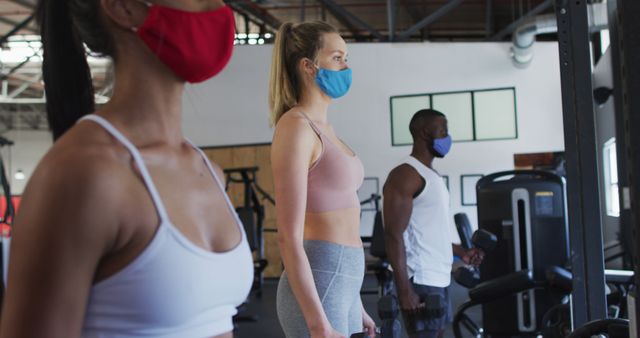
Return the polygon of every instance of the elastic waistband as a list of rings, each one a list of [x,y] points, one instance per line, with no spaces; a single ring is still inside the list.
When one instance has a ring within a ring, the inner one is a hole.
[[[310,240],[308,239],[303,241],[303,244],[305,248],[307,247],[311,248],[318,247],[327,248],[329,247],[342,248],[347,251],[359,252],[363,252],[364,248],[362,247],[357,247],[344,245],[333,242],[322,240]]]
[[[365,269],[364,254],[364,249],[362,248],[347,246],[331,242],[318,240],[305,240],[303,244],[305,252],[309,261],[312,270],[323,272],[328,272],[360,278],[363,278]]]

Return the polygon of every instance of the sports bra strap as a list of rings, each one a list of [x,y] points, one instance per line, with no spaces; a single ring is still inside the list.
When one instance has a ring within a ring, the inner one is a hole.
[[[321,136],[322,134],[322,132],[320,130],[310,118],[303,112],[300,113],[303,115],[303,116],[309,123],[311,127],[318,136]]]
[[[219,178],[211,163],[211,162],[202,149],[198,147],[189,139],[185,138],[186,142],[190,144],[195,151],[197,152],[205,163],[213,178],[223,195],[228,208],[236,220],[240,228],[241,232],[244,237],[244,229],[241,222],[229,197],[225,192],[226,188],[221,178]]]
[[[94,114],[83,116],[79,121],[86,120],[93,121],[102,127],[115,138],[130,152],[148,190],[160,218],[161,222],[168,221],[169,219],[163,203],[150,175],[139,151],[128,139],[109,122],[104,118]]]

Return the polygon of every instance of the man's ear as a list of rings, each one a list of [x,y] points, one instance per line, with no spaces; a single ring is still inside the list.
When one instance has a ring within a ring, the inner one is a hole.
[[[422,139],[426,140],[430,140],[434,138],[432,136],[432,132],[431,128],[424,126],[426,127],[420,128],[419,133]]]
[[[112,21],[115,25],[127,30],[137,29],[138,27],[142,25],[147,15],[148,7],[145,3],[134,0],[101,0],[101,4],[105,17]]]

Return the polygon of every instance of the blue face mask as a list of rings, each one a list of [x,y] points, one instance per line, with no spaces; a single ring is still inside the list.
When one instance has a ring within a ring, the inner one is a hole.
[[[437,154],[435,155],[438,157],[445,157],[450,150],[452,145],[452,139],[450,135],[445,136],[447,137],[442,138],[438,138],[433,140],[433,147]]]
[[[319,67],[315,80],[316,83],[325,94],[334,99],[344,96],[348,91],[352,82],[352,71],[348,68],[343,70],[337,71],[330,70]]]

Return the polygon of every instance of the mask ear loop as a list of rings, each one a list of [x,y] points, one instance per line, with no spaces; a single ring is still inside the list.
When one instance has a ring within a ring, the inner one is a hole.
[[[149,1],[145,0],[135,0],[142,4],[146,6],[148,8],[152,7],[153,5],[154,4]],[[138,31],[138,27],[133,26],[129,28],[132,32],[137,33]]]
[[[316,77],[319,72],[321,69],[317,63],[317,60],[313,61],[314,60],[309,59],[309,62],[310,60],[313,66],[316,70],[316,71],[313,77]]]

